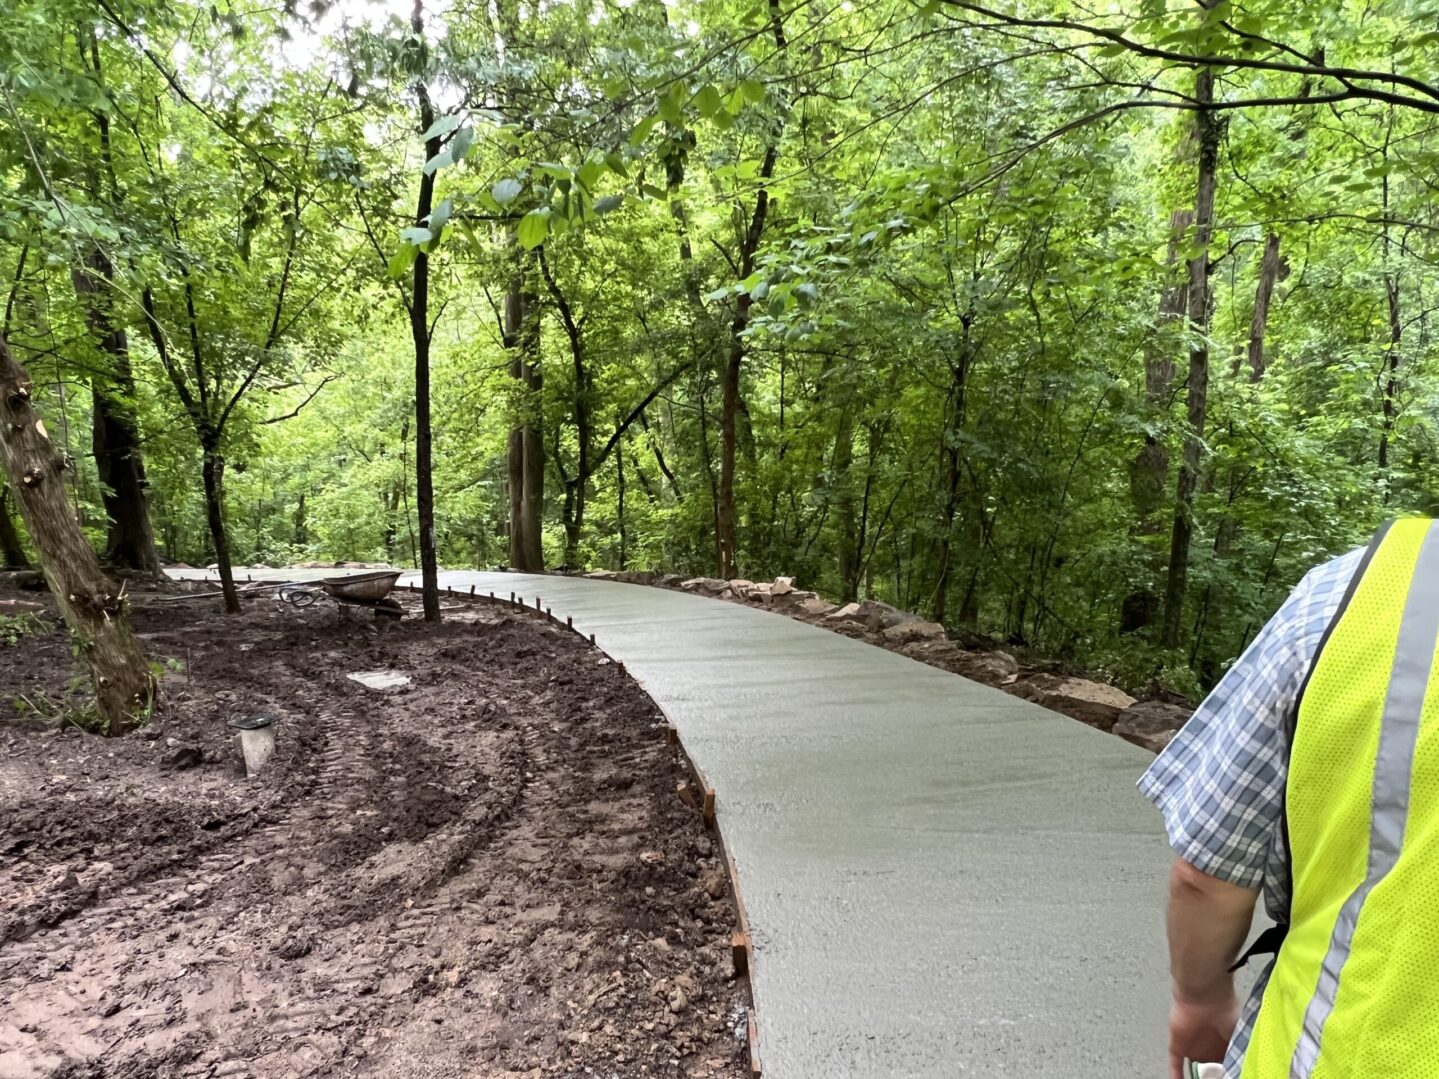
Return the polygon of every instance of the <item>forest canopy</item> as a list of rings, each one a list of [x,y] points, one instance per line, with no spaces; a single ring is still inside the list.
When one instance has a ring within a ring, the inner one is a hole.
[[[1192,692],[1221,674],[1303,573],[1397,514],[1436,512],[1436,190],[1439,148],[1439,2],[943,0],[423,0],[252,5],[184,0],[12,0],[0,10],[0,260],[4,340],[33,378],[35,405],[70,460],[65,493],[93,545],[115,566],[154,572],[161,559],[222,566],[337,559],[484,568],[635,568],[756,578],[790,574],[839,600],[871,595],[959,628],[1023,644],[1121,680]],[[11,490],[0,504],[0,556],[18,564],[29,544]]]

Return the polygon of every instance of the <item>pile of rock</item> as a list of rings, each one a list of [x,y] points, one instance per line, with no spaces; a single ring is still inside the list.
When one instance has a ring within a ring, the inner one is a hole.
[[[734,602],[766,607],[810,623],[900,653],[927,664],[1006,691],[1157,752],[1165,747],[1192,713],[1190,708],[1162,701],[1139,701],[1116,687],[1082,678],[1043,670],[1024,671],[1014,654],[990,647],[966,648],[948,637],[943,625],[872,599],[836,606],[811,591],[797,589],[791,577],[777,577],[773,582],[697,577],[688,579],[646,571],[603,571],[589,574],[592,578],[672,588]]]

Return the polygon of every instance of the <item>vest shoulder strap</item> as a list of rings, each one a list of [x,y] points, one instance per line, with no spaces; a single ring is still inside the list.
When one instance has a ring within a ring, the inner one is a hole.
[[[1296,735],[1299,712],[1319,660],[1350,604],[1376,553],[1394,523],[1388,520],[1377,530],[1360,559],[1335,612],[1329,621],[1315,651],[1295,699],[1285,718],[1284,731],[1285,738],[1284,753],[1286,768],[1286,785]],[[1255,955],[1277,954],[1287,934],[1289,918],[1287,909],[1283,920],[1262,932],[1231,968],[1231,972],[1239,970]],[[1294,884],[1287,804],[1281,804],[1279,825],[1284,849],[1285,897],[1286,904],[1292,904]]]

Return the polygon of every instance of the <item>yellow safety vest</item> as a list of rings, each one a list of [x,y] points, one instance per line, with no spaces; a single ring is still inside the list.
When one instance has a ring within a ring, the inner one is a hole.
[[[1293,719],[1285,802],[1292,880],[1289,927],[1273,965],[1240,1079],[1434,1079],[1439,1076],[1439,693],[1435,657],[1439,634],[1439,523],[1405,519],[1377,534],[1315,658]]]

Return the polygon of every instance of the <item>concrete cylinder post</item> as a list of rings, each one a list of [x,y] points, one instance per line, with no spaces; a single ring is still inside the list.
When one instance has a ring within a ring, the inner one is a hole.
[[[273,754],[275,748],[276,732],[273,717],[253,716],[229,721],[227,725],[239,732],[240,746],[245,762],[247,776],[254,776],[264,768]]]

